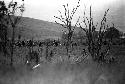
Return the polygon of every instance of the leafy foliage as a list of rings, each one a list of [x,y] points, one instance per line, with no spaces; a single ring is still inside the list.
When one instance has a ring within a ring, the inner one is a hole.
[[[20,20],[22,15],[24,11],[24,2],[22,5],[18,6],[18,3],[13,1],[13,0],[8,4],[10,5],[6,5],[4,1],[0,1],[0,27],[1,25],[0,30],[0,34],[1,32],[0,38],[4,43],[3,47],[4,46],[6,49],[7,39],[8,41],[7,35],[7,31],[9,27],[12,28],[12,37],[10,42],[8,43],[11,43],[10,50],[11,48],[11,64],[12,66],[13,58],[13,52],[14,48],[13,50],[14,46],[15,32],[16,25],[19,23],[19,19]],[[7,50],[5,49],[4,49],[5,51]]]
[[[106,35],[106,38],[112,39],[115,38],[119,38],[120,36],[120,31],[113,26],[113,27],[108,28],[105,33],[106,33],[105,37]]]

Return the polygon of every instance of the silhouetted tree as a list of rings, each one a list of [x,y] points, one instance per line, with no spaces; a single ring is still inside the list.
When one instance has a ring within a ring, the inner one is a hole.
[[[8,40],[7,36],[7,32],[9,23],[8,20],[7,16],[8,12],[7,14],[8,9],[7,9],[4,1],[0,1],[0,41],[1,39],[0,47],[4,53],[5,56],[7,53],[7,38]]]
[[[81,22],[80,24],[80,28],[86,32],[87,40],[87,42],[88,50],[90,54],[94,61],[95,60],[100,60],[100,58],[103,58],[108,55],[110,48],[110,44],[107,45],[106,49],[102,48],[103,46],[103,44],[104,34],[108,26],[107,27],[106,21],[107,23],[106,17],[109,10],[109,9],[105,11],[105,13],[101,21],[101,25],[98,32],[96,31],[97,27],[98,24],[95,25],[93,20],[91,6],[90,7],[90,15],[89,13],[90,17],[88,17],[90,18],[86,17],[86,12],[84,12],[83,23],[85,26],[85,28],[81,26]],[[108,43],[110,43],[109,41]]]
[[[10,5],[5,4],[5,2],[4,1],[0,1],[0,20],[1,32],[0,30],[1,35],[2,36],[0,36],[2,40],[3,40],[5,44],[4,44],[6,47],[7,39],[7,28],[8,28],[12,27],[12,31],[11,46],[11,65],[13,65],[13,52],[14,48],[13,50],[14,46],[14,43],[15,39],[14,41],[15,37],[15,29],[17,26],[17,25],[19,22],[21,18],[22,14],[24,11],[24,2],[22,5],[18,6],[17,2],[14,2],[13,0],[8,4]]]
[[[72,36],[74,31],[74,28],[72,26],[72,22],[74,15],[75,14],[77,10],[80,5],[79,4],[80,0],[79,0],[77,5],[74,9],[73,7],[73,10],[70,11],[69,7],[68,9],[68,3],[67,5],[63,5],[65,11],[64,12],[64,18],[62,13],[63,12],[59,11],[60,15],[60,17],[53,16],[62,22],[60,23],[59,23],[55,21],[56,23],[62,26],[62,27],[67,29],[68,31],[67,36],[68,34],[66,45],[67,54],[69,57],[68,52],[69,54],[69,48],[71,41]],[[75,28],[77,24],[79,20],[79,18],[75,25]]]
[[[113,38],[120,38],[121,34],[120,36],[120,31],[114,27],[114,23],[113,26],[109,28],[107,28],[107,30],[105,32],[106,35],[104,36],[112,41]]]

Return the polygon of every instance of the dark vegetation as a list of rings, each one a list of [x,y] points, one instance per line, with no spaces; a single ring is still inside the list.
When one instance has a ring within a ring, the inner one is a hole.
[[[92,15],[92,10],[90,5],[90,13],[89,17],[86,17],[86,10],[82,19],[82,22],[80,22],[80,16],[75,24],[76,25],[72,26],[72,22],[74,15],[78,9],[79,7],[80,0],[79,0],[77,6],[71,10],[68,9],[68,3],[67,5],[63,5],[65,11],[64,12],[64,16],[63,18],[63,13],[59,10],[60,16],[60,17],[53,16],[57,19],[63,23],[61,23],[55,22],[60,25],[62,26],[59,28],[64,28],[65,31],[62,34],[60,38],[56,39],[52,38],[40,39],[39,40],[34,37],[27,38],[17,31],[20,27],[17,27],[26,23],[21,24],[22,20],[22,14],[24,11],[24,3],[18,7],[18,3],[16,2],[11,1],[8,6],[6,6],[4,1],[0,1],[0,68],[2,73],[6,73],[7,75],[7,70],[12,73],[18,68],[18,71],[22,67],[22,68],[27,67],[32,71],[40,65],[40,64],[43,65],[42,69],[43,69],[45,73],[44,67],[44,63],[48,63],[50,65],[45,65],[50,67],[51,64],[55,63],[54,67],[58,68],[57,71],[63,66],[63,70],[67,68],[73,71],[77,71],[75,68],[80,68],[78,71],[89,65],[89,67],[91,63],[92,68],[95,69],[95,67],[99,67],[103,66],[103,68],[107,68],[106,70],[110,70],[108,68],[112,66],[111,70],[115,69],[114,70],[114,72],[110,71],[112,73],[116,72],[115,70],[119,68],[123,68],[125,51],[124,52],[125,46],[125,38],[122,38],[125,34],[121,32],[116,28],[114,24],[110,27],[106,24],[107,22],[107,16],[109,9],[105,11],[104,15],[100,23],[100,27],[98,29],[98,24],[95,25],[94,22]],[[123,84],[121,80],[122,79],[119,79],[118,83],[114,83],[117,84]],[[75,32],[78,28],[80,31]],[[85,27],[81,27],[84,23]],[[122,70],[120,69],[122,71],[121,74],[124,74]],[[84,62],[89,64],[83,64]],[[97,63],[97,66],[93,65]],[[116,67],[113,67],[115,63]],[[20,34],[15,34],[18,32]],[[67,64],[71,64],[70,66]],[[31,72],[27,72],[27,74],[29,73]],[[124,79],[124,75],[122,75],[123,77]],[[49,67],[48,70],[46,71],[49,71]],[[64,63],[64,65],[61,64]]]

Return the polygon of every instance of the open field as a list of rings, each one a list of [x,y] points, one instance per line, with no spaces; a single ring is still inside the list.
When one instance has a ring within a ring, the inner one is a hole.
[[[112,54],[114,53],[114,49],[116,53],[114,55],[118,57],[118,59],[120,59],[118,63],[112,64],[106,64],[100,65],[94,62],[90,59],[89,58],[85,60],[85,61],[78,64],[72,64],[68,62],[62,62],[54,63],[44,62],[40,64],[40,66],[33,70],[31,70],[25,65],[20,63],[15,64],[15,68],[13,69],[8,66],[1,65],[0,68],[0,84],[124,84],[125,80],[125,57],[124,59],[125,53],[125,47],[113,46],[112,50]],[[80,55],[80,52],[77,52],[83,48],[77,47],[79,48],[75,48],[74,52],[72,54],[74,53],[74,55]],[[57,56],[59,55],[63,55],[64,58],[65,53],[60,50],[62,48],[59,48],[57,54]],[[18,52],[18,56],[20,51],[20,60],[21,58],[21,50],[25,50],[23,51],[23,55],[26,54],[26,50],[23,49],[19,50]],[[19,58],[18,57],[18,61],[19,63]],[[50,49],[52,49],[51,47]],[[64,50],[63,48],[62,50]],[[44,54],[43,55],[44,57]]]
[[[6,0],[2,0],[0,3],[0,84],[125,84],[125,36],[124,13],[124,6],[123,1],[119,0],[109,0],[105,2],[104,0],[77,0],[77,2],[66,0],[58,1],[60,0],[43,0],[45,1],[37,0],[31,0],[27,2],[26,0],[22,0],[18,2],[18,0],[12,0],[10,1]]]

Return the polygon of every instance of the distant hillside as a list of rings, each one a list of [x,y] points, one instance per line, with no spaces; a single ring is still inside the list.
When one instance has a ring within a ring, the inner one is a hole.
[[[30,29],[39,29],[37,30],[42,29],[46,29],[52,31],[61,32],[62,29],[61,26],[58,25],[54,23],[46,21],[36,19],[25,17],[23,17],[22,20],[21,25],[28,27]]]
[[[62,33],[62,30],[65,29],[60,26],[54,23],[41,20],[31,18],[25,17],[24,16],[21,20],[21,22],[19,24],[17,29],[16,30],[16,38],[20,33],[22,37],[26,39],[31,39],[33,37],[35,39],[40,39],[51,38],[55,38],[56,39],[61,37]]]
[[[65,29],[61,27],[63,26],[58,25],[55,23],[41,20],[25,17],[23,17],[21,20],[21,21],[18,26],[18,28],[16,28],[16,38],[20,33],[21,35],[24,39],[31,39],[33,37],[35,39],[40,39],[41,40],[47,38],[52,38],[57,39],[61,37],[62,33]],[[78,27],[75,31],[79,31]]]

